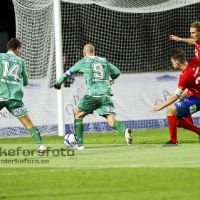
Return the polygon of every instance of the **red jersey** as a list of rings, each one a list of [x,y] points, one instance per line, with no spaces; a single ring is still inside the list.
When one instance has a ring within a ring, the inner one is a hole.
[[[191,96],[195,96],[200,98],[200,61],[194,58],[189,61],[187,66],[182,72],[180,75],[178,84],[178,88],[182,90],[183,92],[187,87],[188,91],[188,95]]]
[[[199,60],[200,60],[200,43],[196,43],[195,46],[195,58]]]

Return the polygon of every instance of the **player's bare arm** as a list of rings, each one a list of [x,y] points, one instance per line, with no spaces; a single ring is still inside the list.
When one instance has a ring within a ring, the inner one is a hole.
[[[185,42],[186,43],[195,45],[195,40],[194,42],[193,38],[181,38],[177,36],[173,35],[171,35],[170,34],[169,39],[172,40],[179,42]]]
[[[177,41],[181,41],[181,38],[177,36],[173,35],[170,35],[169,38],[171,40]]]
[[[187,95],[188,89],[185,89],[183,93],[179,96],[179,100],[183,100]]]
[[[173,95],[167,100],[161,104],[158,104],[154,106],[151,110],[151,112],[156,112],[161,110],[166,107],[170,105],[176,101],[178,100],[179,96],[176,94]]]

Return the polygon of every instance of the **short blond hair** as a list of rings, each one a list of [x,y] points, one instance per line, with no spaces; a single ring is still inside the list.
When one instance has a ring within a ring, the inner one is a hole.
[[[93,45],[91,44],[86,44],[84,47],[84,51],[89,52],[87,53],[91,54],[95,53],[95,49]]]
[[[191,28],[196,28],[197,31],[200,32],[200,22],[193,22],[190,27]]]

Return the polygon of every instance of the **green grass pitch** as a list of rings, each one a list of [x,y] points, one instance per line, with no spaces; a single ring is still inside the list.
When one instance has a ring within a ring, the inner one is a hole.
[[[178,130],[178,137],[181,145],[177,147],[161,147],[169,138],[169,134],[167,129],[161,129],[157,130],[133,131],[134,143],[132,146],[127,146],[123,135],[116,132],[110,133],[104,133],[84,134],[85,148],[83,151],[75,151],[74,156],[67,156],[64,150],[64,156],[55,151],[55,155],[30,155],[26,157],[22,152],[14,156],[11,151],[9,156],[0,151],[0,199],[11,200],[61,200],[65,199],[76,200],[128,200],[132,199],[137,200],[196,200],[200,199],[200,144],[198,140],[198,136],[191,132],[181,129]],[[30,137],[25,138],[14,138],[0,139],[0,147],[5,148],[15,147],[21,145],[27,148],[36,149],[34,142]],[[63,137],[55,136],[44,136],[43,140],[46,146],[51,148],[51,151],[58,149],[64,148]],[[17,159],[48,161],[48,163],[26,163],[21,165],[10,163],[2,163],[2,160]]]

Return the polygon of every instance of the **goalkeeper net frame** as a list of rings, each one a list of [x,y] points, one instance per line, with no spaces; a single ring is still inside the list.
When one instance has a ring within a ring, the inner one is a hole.
[[[190,37],[189,28],[191,23],[200,20],[200,3],[196,0],[179,0],[175,1],[169,0],[138,0],[133,1],[129,0],[125,1],[117,0],[53,0],[13,0],[16,23],[16,37],[22,41],[23,45],[21,55],[26,63],[30,81],[28,87],[25,88],[25,93],[24,102],[27,106],[32,120],[42,133],[63,135],[65,131],[69,132],[73,131],[73,112],[80,98],[84,95],[85,87],[79,74],[76,75],[75,81],[70,88],[65,88],[59,93],[53,89],[53,85],[58,77],[64,72],[62,66],[62,54],[67,54],[67,64],[66,68],[73,66],[78,60],[82,58],[82,49],[85,44],[90,43],[94,44],[98,56],[106,57],[111,62],[119,68],[122,74],[113,89],[116,94],[113,99],[117,109],[117,116],[121,120],[128,126],[135,129],[162,128],[168,126],[165,117],[165,110],[159,114],[153,115],[147,111],[156,102],[163,101],[173,92],[176,86],[177,76],[172,67],[170,61],[169,56],[170,52],[173,48],[180,47],[184,49],[188,59],[193,57],[194,53],[194,47],[188,44],[169,41],[169,35],[172,34],[182,37]],[[1,110],[3,123],[0,128],[0,136],[26,135],[27,131],[5,110]],[[85,132],[112,130],[103,121],[97,122],[95,114],[90,117],[85,118]],[[157,94],[153,91],[161,91],[162,95]],[[151,81],[155,75],[156,82]],[[166,89],[162,89],[165,85]]]

